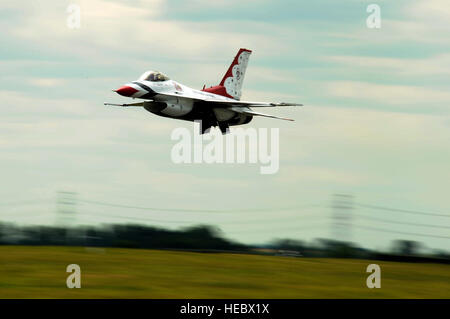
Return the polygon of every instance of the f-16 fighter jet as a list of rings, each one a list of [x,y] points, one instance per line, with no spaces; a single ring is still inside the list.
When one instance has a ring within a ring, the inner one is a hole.
[[[248,124],[256,116],[260,116],[292,121],[292,119],[278,117],[257,112],[250,108],[290,106],[299,106],[303,104],[287,103],[272,103],[262,102],[240,101],[243,82],[250,55],[252,51],[241,48],[238,52],[221,81],[219,85],[206,88],[205,86],[200,90],[193,89],[175,81],[159,71],[148,71],[142,74],[139,79],[126,84],[114,91],[123,96],[144,100],[138,103],[124,104],[103,103],[107,105],[130,107],[142,107],[146,110],[157,115],[170,118],[191,121],[201,120],[201,135],[212,127],[218,126],[224,135],[229,131],[229,126]]]

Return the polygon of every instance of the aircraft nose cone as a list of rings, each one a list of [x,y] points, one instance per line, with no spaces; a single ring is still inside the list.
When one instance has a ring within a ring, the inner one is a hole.
[[[139,91],[137,90],[132,87],[125,85],[119,88],[120,89],[115,90],[115,92],[123,96],[125,96],[129,97],[133,95],[135,93]]]

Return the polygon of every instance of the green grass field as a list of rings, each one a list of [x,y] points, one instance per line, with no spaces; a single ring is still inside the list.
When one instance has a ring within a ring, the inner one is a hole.
[[[235,254],[214,254],[113,248],[99,249],[76,247],[46,247],[0,246],[0,298],[450,298],[450,266],[437,264],[416,264],[345,259],[298,258]],[[366,266],[375,262],[381,266],[381,289],[368,289],[366,285]],[[70,264],[78,264],[81,268],[81,289],[67,289],[66,284],[66,267]]]

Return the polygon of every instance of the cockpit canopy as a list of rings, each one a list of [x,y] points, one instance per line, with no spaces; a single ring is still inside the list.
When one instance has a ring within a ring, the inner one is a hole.
[[[148,71],[146,72],[140,76],[139,80],[144,81],[144,80],[147,81],[157,82],[170,80],[169,77],[158,71]]]

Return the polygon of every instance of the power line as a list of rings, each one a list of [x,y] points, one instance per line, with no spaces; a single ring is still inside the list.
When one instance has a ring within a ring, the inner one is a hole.
[[[12,202],[0,203],[0,206],[17,206],[33,204],[39,203],[50,202],[50,199],[36,199],[32,200],[25,200]]]
[[[450,218],[450,215],[446,214],[432,213],[420,211],[416,211],[403,209],[394,208],[382,206],[365,204],[356,203],[357,206],[373,209],[389,211],[396,212],[406,213],[420,215],[425,215],[434,216],[445,217]]]
[[[270,229],[270,230],[274,230],[281,231],[279,230],[292,231],[296,231],[301,230],[301,231],[305,230],[316,229],[320,228],[323,229],[323,225],[310,225],[301,227],[289,225],[284,227],[279,227]],[[248,230],[247,229],[243,230],[230,230],[225,232],[228,234],[232,234],[251,233],[259,232],[263,229],[252,229]]]
[[[398,231],[394,231],[381,228],[372,227],[368,226],[363,226],[355,225],[355,227],[363,229],[376,231],[381,232],[392,233],[397,234],[408,235],[425,237],[440,238],[446,239],[450,239],[450,237],[446,236],[432,235],[428,234],[414,233]]]
[[[429,224],[423,224],[406,222],[402,222],[386,219],[384,219],[372,217],[361,215],[356,215],[359,217],[370,220],[377,221],[385,223],[389,223],[405,225],[417,226],[422,227],[441,228],[446,229],[450,229],[450,226],[435,225]]]
[[[141,210],[150,210],[168,212],[181,212],[204,213],[229,213],[252,212],[265,212],[282,211],[298,209],[313,207],[320,207],[323,206],[318,204],[314,205],[296,206],[277,208],[273,208],[269,209],[265,208],[236,209],[221,210],[215,209],[193,209],[171,208],[166,208],[148,207],[120,204],[92,200],[78,199],[78,202],[104,206],[121,208],[125,208]]]
[[[48,213],[44,213],[36,215],[31,215],[25,216],[21,215],[17,216],[16,215],[11,218],[11,216],[3,216],[1,217],[6,219],[4,220],[17,219],[25,219],[23,218],[30,219],[41,218],[45,216],[51,216],[54,214],[46,212]]]
[[[189,221],[179,221],[161,220],[150,218],[143,217],[145,218],[139,217],[127,216],[110,214],[104,215],[106,214],[100,214],[101,217],[109,217],[123,219],[133,220],[144,221],[148,221],[162,223],[166,223],[185,224],[191,224],[195,222]],[[98,214],[94,214],[83,212],[81,212],[81,215],[99,216]]]
[[[288,221],[295,221],[304,222],[304,217],[308,217],[307,221],[310,222],[311,220],[310,216],[314,217],[312,221],[315,222],[321,219],[326,216],[310,215],[304,216],[287,216],[272,218],[268,218],[248,220],[227,220],[201,221],[204,223],[215,223],[221,225],[242,225],[268,223]],[[187,220],[182,221],[180,220],[172,221],[174,220],[164,220],[145,217],[128,216],[122,215],[97,213],[85,212],[80,212],[81,215],[86,215],[100,217],[108,217],[124,219],[155,222],[162,223],[189,224],[199,223],[198,220],[187,221]]]
[[[145,207],[84,199],[78,199],[78,202],[89,204],[121,208],[143,210],[148,211],[150,210],[164,212],[210,213],[230,213],[253,212],[271,212],[295,210],[299,209],[317,207],[325,207],[324,205],[314,204],[277,208],[258,208],[236,209],[194,209]],[[360,207],[378,210],[420,215],[443,217],[450,217],[448,214],[435,213],[395,208],[383,206],[360,203],[354,203]],[[300,216],[289,216],[289,218],[276,216],[275,218],[271,219],[243,220],[235,221],[212,221],[215,223],[222,225],[254,224],[269,223],[273,221],[277,221],[301,219],[306,216]],[[398,221],[357,214],[357,216],[370,220],[384,223],[446,229],[450,229],[450,226],[431,224],[424,224]],[[125,216],[121,215],[108,215],[104,217],[120,218],[134,220],[172,224],[191,224],[198,223],[198,221],[158,220],[153,218]],[[354,225],[357,227],[368,230],[398,234],[427,237],[450,239],[450,237],[428,234],[415,233],[391,230],[375,227]],[[36,199],[34,200],[29,200],[5,203],[0,203],[0,206],[11,206],[33,204],[46,201],[43,199]],[[342,203],[334,203],[337,208],[342,209],[350,209],[346,205],[342,206]],[[61,204],[73,204],[65,201],[61,200]],[[64,193],[60,193],[65,196],[73,193]],[[32,216],[35,218],[41,216]]]
[[[284,211],[291,210],[314,207],[325,207],[324,205],[318,204],[312,204],[301,206],[294,206],[274,208],[259,208],[227,209],[193,209],[171,208],[151,207],[137,206],[125,204],[120,204],[101,201],[82,199],[78,199],[78,202],[104,206],[133,209],[144,210],[151,210],[169,212],[184,212],[207,213],[223,213],[256,212],[261,212]],[[355,205],[366,208],[389,211],[413,214],[443,217],[447,217],[450,218],[450,214],[433,213],[421,211],[410,210],[360,203],[355,203]],[[17,206],[31,204],[42,203],[50,201],[49,199],[37,199],[33,200],[27,200],[12,202],[0,203],[0,206]]]

